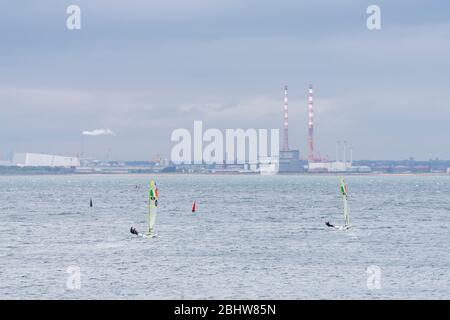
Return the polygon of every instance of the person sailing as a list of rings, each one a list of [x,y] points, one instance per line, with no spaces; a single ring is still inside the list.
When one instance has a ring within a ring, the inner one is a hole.
[[[148,230],[146,235],[144,236],[149,236],[154,237],[153,231],[153,227],[155,223],[156,216],[158,203],[158,189],[154,180],[150,180],[150,186],[148,204]],[[136,228],[132,227],[130,229],[130,233],[137,235],[141,235]]]
[[[346,184],[344,178],[341,178],[340,185],[340,190],[342,195],[344,210],[344,225],[342,226],[338,226],[338,227],[330,223],[329,221],[325,223],[327,227],[333,227],[338,228],[342,230],[348,229],[350,226],[349,216],[348,211],[348,205],[347,203],[348,197]]]

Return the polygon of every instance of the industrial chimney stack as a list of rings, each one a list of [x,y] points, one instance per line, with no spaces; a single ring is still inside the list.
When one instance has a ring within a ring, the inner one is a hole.
[[[313,162],[315,161],[314,152],[314,137],[313,139],[314,128],[313,117],[314,119],[313,106],[313,88],[311,84],[309,87],[308,112],[308,160],[309,162]]]
[[[283,133],[283,142],[282,151],[289,151],[288,134],[288,87],[287,84],[284,88],[284,114]]]

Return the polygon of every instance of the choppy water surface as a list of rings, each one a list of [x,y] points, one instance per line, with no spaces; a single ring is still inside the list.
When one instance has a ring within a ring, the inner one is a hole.
[[[264,299],[433,298],[450,299],[450,176],[347,176],[352,229],[344,232],[324,227],[324,221],[342,224],[342,205],[339,193],[339,176],[247,176],[169,175],[151,176],[159,182],[160,204],[156,228],[160,237],[156,239],[136,238],[129,233],[130,225],[144,231],[146,222],[146,204],[149,176],[42,176],[0,177],[0,299],[28,298],[149,299],[236,299],[241,298]],[[69,270],[81,271],[79,289]],[[198,211],[194,214],[189,210],[195,199]],[[89,200],[92,196],[94,207],[89,209]]]

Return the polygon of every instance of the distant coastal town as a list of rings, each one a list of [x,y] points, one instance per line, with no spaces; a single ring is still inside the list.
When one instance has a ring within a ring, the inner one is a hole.
[[[14,154],[13,159],[6,161],[0,161],[0,175],[28,175],[51,174],[148,174],[152,173],[209,174],[259,174],[263,175],[286,174],[410,174],[450,174],[450,160],[431,159],[426,161],[421,161],[411,158],[404,160],[352,160],[338,159],[326,162],[313,162],[297,158],[299,153],[295,151],[280,151],[279,157],[268,159],[262,159],[256,164],[229,164],[225,163],[215,164],[176,164],[169,160],[158,157],[150,161],[113,161],[89,159],[81,159],[77,157],[65,157],[61,156],[31,153]]]

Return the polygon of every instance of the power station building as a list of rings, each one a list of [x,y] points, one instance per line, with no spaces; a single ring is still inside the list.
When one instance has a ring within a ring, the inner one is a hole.
[[[300,159],[299,154],[299,150],[280,150],[279,161],[279,171],[280,173],[301,172],[305,171],[303,164],[303,163]]]
[[[15,153],[13,157],[12,164],[17,166],[26,167],[80,167],[80,159],[76,157],[69,157],[53,155],[42,154],[32,153]]]

